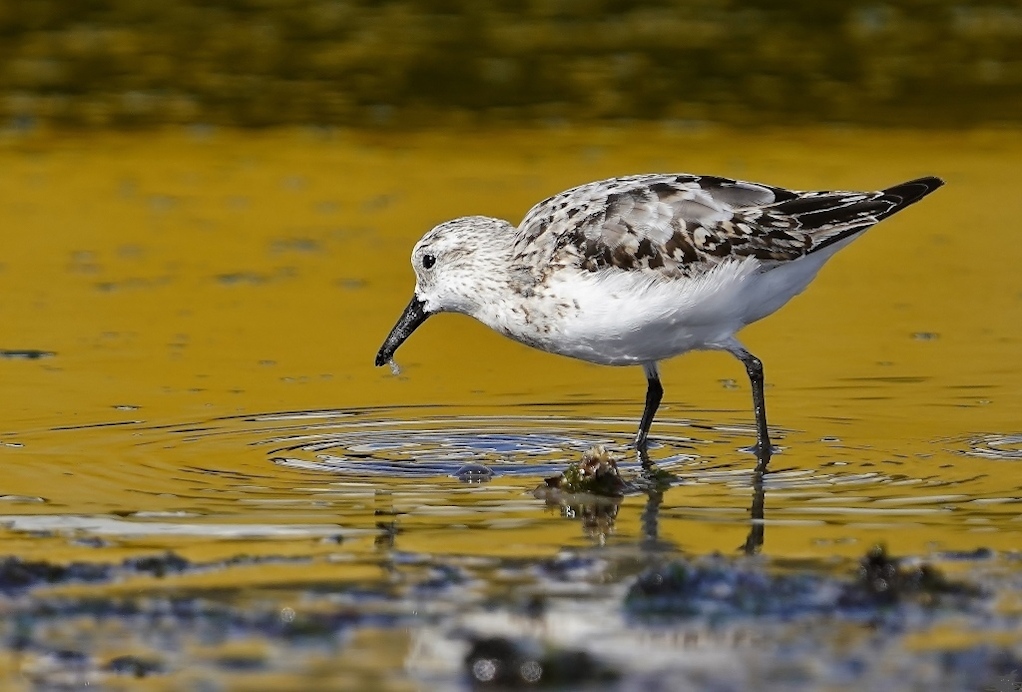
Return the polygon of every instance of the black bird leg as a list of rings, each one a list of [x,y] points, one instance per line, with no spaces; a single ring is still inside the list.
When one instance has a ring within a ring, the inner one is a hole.
[[[758,460],[757,471],[762,472],[768,463],[772,453],[772,449],[767,422],[765,406],[763,365],[761,361],[738,343],[734,342],[728,347],[728,351],[738,358],[745,365],[751,384],[757,431],[757,440],[755,451]]]
[[[648,383],[645,405],[635,443],[637,449],[641,453],[647,452],[647,440],[650,427],[663,395],[663,388],[660,381],[656,362],[642,364]]]
[[[745,555],[754,555],[759,552],[764,542],[764,535],[765,531],[764,518],[765,491],[764,484],[764,469],[761,465],[757,465],[752,481],[753,498],[750,510],[750,531],[741,549]]]

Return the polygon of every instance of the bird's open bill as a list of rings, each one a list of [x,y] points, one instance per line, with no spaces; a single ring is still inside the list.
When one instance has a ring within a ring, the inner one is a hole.
[[[375,366],[381,366],[390,361],[398,348],[431,314],[425,310],[425,303],[415,295],[405,309],[378,352],[375,361]]]

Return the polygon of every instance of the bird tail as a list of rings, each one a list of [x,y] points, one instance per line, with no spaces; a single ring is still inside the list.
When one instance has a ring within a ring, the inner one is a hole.
[[[878,199],[892,202],[892,207],[878,215],[878,220],[887,217],[920,200],[945,184],[944,181],[938,177],[927,176],[899,184],[883,190],[883,195]]]
[[[940,178],[929,176],[905,182],[877,192],[866,194],[864,199],[864,193],[842,193],[822,194],[817,197],[782,203],[775,208],[800,204],[808,208],[799,210],[798,219],[803,228],[813,235],[813,244],[808,253],[821,250],[862,232],[884,219],[920,200],[944,184]],[[846,202],[850,198],[858,198],[850,203]],[[817,205],[818,209],[807,205]]]

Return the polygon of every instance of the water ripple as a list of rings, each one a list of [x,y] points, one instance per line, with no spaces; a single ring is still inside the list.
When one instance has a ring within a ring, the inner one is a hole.
[[[275,436],[264,443],[274,446],[269,456],[277,465],[342,474],[361,474],[416,477],[445,476],[465,477],[467,468],[472,481],[500,475],[537,476],[557,474],[593,445],[603,445],[623,455],[622,469],[639,465],[634,453],[629,450],[631,436],[620,431],[627,429],[627,422],[616,419],[579,419],[542,416],[418,416],[413,419],[387,420],[341,417],[331,422],[291,429],[288,434]],[[677,434],[658,436],[658,448],[673,450],[657,463],[667,469],[695,459],[698,455],[677,450],[694,448],[697,443],[691,438]],[[275,414],[257,419],[281,423],[285,421],[308,421],[308,414],[298,414],[292,418]]]
[[[1022,434],[982,434],[961,440],[968,448],[956,451],[964,455],[994,460],[1022,460]]]

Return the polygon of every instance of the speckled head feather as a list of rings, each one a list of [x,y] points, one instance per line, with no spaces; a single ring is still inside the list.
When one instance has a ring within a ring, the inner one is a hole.
[[[422,298],[428,312],[450,311],[472,314],[477,306],[480,285],[484,287],[503,279],[507,256],[507,249],[514,238],[515,229],[508,221],[483,216],[469,216],[454,219],[438,225],[425,234],[413,248],[411,260],[417,277],[416,294]]]

